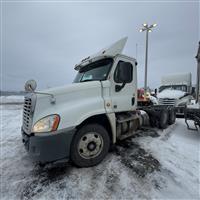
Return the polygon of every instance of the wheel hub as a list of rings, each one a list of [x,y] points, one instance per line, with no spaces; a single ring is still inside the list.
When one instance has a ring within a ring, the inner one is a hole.
[[[90,132],[81,137],[81,138],[78,145],[78,151],[80,156],[86,159],[90,159],[98,156],[101,152],[103,148],[103,139],[101,135],[95,132]]]
[[[87,146],[88,150],[90,151],[94,151],[96,147],[96,143],[94,142],[90,142]]]

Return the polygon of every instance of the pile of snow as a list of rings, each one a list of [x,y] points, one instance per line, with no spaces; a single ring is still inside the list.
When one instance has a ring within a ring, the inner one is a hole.
[[[0,144],[1,150],[0,162],[1,190],[0,194],[1,200],[24,199],[120,199],[200,199],[199,186],[200,188],[199,172],[200,160],[199,155],[200,145],[200,132],[188,131],[183,119],[178,119],[175,125],[171,126],[167,129],[151,135],[144,135],[145,131],[142,136],[129,140],[129,143],[123,142],[121,146],[117,146],[118,151],[110,152],[103,162],[94,167],[88,168],[77,168],[70,165],[51,165],[41,168],[29,158],[23,146],[21,137],[22,109],[17,105],[12,105],[8,106],[0,106],[1,130]]]
[[[157,174],[158,178],[157,180],[160,184],[161,192],[156,194],[157,199],[200,199],[200,178],[199,173],[200,159],[199,155],[200,149],[200,132],[196,131],[188,131],[185,125],[184,119],[177,119],[176,124],[167,129],[162,133],[160,137],[156,138],[147,137],[142,139],[139,138],[138,142],[146,151],[150,151],[159,161],[162,167],[161,171]]]
[[[158,98],[168,98],[177,99],[185,95],[185,92],[184,92],[180,90],[168,89],[166,89],[164,90],[157,95]]]
[[[14,103],[19,104],[24,102],[24,96],[16,96],[12,95],[14,96],[0,96],[0,104],[16,104]]]

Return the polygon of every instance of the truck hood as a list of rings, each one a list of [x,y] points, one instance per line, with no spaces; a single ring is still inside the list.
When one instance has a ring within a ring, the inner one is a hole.
[[[98,110],[100,113],[100,108],[104,110],[104,102],[102,96],[102,87],[100,81],[92,81],[90,82],[74,83],[66,86],[53,88],[46,90],[36,92],[36,103],[35,107],[33,120],[33,124],[40,119],[46,116],[53,114],[58,114],[62,117],[61,124],[64,128],[64,124],[70,124],[69,121],[75,118],[76,113],[81,113],[84,109],[84,113],[88,112],[92,112]],[[51,94],[55,100],[52,104],[52,98]],[[62,116],[66,116],[67,115],[66,119]],[[100,106],[97,108],[95,107]]]
[[[90,81],[90,82],[74,83],[70,84],[65,86],[57,87],[52,88],[41,91],[38,92],[45,93],[46,93],[54,95],[55,97],[61,95],[65,95],[69,93],[76,92],[84,90],[92,89],[93,88],[100,87],[101,85],[100,81]]]
[[[179,90],[169,89],[165,89],[167,90],[164,90],[157,95],[158,98],[165,98],[174,99],[178,99],[182,97],[187,93]]]

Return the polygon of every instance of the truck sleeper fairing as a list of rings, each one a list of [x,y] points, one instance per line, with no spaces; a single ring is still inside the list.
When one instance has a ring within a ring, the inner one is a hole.
[[[89,64],[90,63],[95,61],[101,59],[108,57],[114,58],[116,55],[121,54],[128,38],[126,37],[125,37],[113,44],[107,48],[102,49],[102,50],[97,53],[93,55],[89,56],[81,61],[81,62],[75,65],[75,70],[80,70],[80,68],[84,67],[84,66]]]

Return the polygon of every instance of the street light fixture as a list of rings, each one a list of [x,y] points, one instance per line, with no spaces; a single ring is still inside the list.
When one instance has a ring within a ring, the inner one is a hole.
[[[147,23],[143,23],[143,26],[146,27],[147,25]]]
[[[146,31],[146,46],[145,61],[145,73],[144,88],[144,94],[146,99],[147,87],[147,69],[148,53],[148,33],[151,32],[152,32],[152,28],[156,27],[158,25],[155,23],[151,25],[146,24],[148,23],[143,23],[143,26],[140,30],[140,32],[142,32]]]

